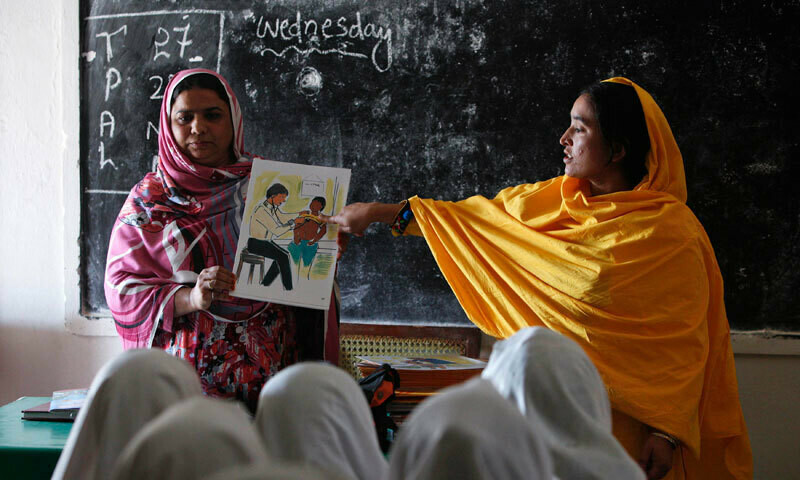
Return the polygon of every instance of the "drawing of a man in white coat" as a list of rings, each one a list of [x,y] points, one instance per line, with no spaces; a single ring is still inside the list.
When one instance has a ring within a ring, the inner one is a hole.
[[[289,231],[294,229],[297,215],[284,213],[279,208],[286,200],[289,193],[286,187],[279,183],[275,183],[267,189],[265,200],[257,206],[251,218],[249,237],[246,248],[251,253],[275,260],[260,283],[265,286],[270,286],[280,273],[282,285],[286,291],[293,290],[292,277],[289,252],[277,244],[274,240]]]

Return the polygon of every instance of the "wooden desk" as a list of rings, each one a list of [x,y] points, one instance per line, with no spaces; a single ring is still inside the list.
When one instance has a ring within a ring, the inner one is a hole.
[[[50,478],[73,425],[71,422],[56,422],[21,420],[21,411],[49,401],[51,397],[21,397],[21,398],[0,408],[0,477],[19,479],[46,479]]]

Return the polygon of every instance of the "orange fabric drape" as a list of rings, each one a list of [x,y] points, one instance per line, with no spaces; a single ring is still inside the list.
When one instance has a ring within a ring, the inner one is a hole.
[[[493,337],[505,338],[524,326],[544,325],[579,342],[598,368],[606,384],[613,408],[647,425],[670,433],[682,442],[691,457],[688,469],[714,470],[731,478],[749,478],[752,474],[750,447],[740,405],[723,295],[723,283],[711,244],[701,225],[686,204],[686,187],[682,157],[664,114],[646,91],[623,77],[609,80],[633,86],[641,100],[651,140],[647,176],[632,190],[591,197],[585,181],[564,177],[504,189],[493,199],[476,196],[454,203],[411,197],[410,202],[415,218],[406,232],[424,236],[440,268],[471,321]],[[712,459],[703,454],[703,445],[722,445]]]

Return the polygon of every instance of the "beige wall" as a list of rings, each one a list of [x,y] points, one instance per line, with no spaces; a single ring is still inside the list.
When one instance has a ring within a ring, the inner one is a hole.
[[[740,354],[735,355],[741,402],[749,432],[754,459],[754,465],[757,479],[800,479],[800,355],[766,355]]]
[[[43,0],[32,5],[28,2],[1,0],[0,9],[0,145],[2,149],[2,174],[0,178],[0,335],[0,403],[6,403],[24,395],[46,395],[56,389],[88,385],[102,364],[122,349],[117,338],[106,336],[80,336],[68,332],[66,326],[76,315],[77,209],[76,203],[77,127],[78,0]],[[800,355],[771,355],[774,343],[768,341],[756,350],[735,349],[741,398],[753,445],[758,479],[799,478],[800,422]]]

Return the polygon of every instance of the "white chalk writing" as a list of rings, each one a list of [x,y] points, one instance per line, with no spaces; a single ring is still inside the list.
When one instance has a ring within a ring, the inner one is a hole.
[[[159,27],[157,32],[158,40],[154,39],[154,44],[155,52],[153,60],[157,60],[160,56],[168,60],[172,55],[163,48],[168,46],[171,37],[169,31],[162,27]],[[191,27],[191,23],[186,23],[184,26],[172,28],[173,32],[182,33],[182,37],[180,37],[174,42],[179,46],[179,50],[178,54],[179,58],[184,58],[186,52],[186,48],[190,46],[194,43],[193,40],[189,39],[189,32]],[[201,56],[191,58],[193,62],[203,61]]]
[[[105,133],[105,127],[110,127],[110,131],[109,136],[111,139],[114,136],[115,120],[114,116],[108,111],[102,111],[100,117],[100,137],[103,137]]]
[[[127,25],[124,25],[119,29],[113,32],[114,33],[104,32],[99,33],[95,36],[98,38],[105,37],[106,41],[106,52],[107,62],[110,62],[113,57],[112,38],[113,36],[123,32],[123,35],[127,35]]]
[[[295,43],[291,45],[265,46],[259,51],[262,56],[269,54],[279,57],[283,57],[290,52],[306,55],[314,54],[325,55],[335,54],[344,56],[371,60],[374,67],[381,72],[388,71],[392,64],[392,28],[363,21],[360,11],[355,13],[355,20],[343,16],[336,19],[326,18],[321,21],[314,19],[303,19],[301,12],[297,11],[294,18],[278,18],[270,19],[260,16],[256,28],[256,35],[258,39]],[[371,47],[368,54],[358,50],[358,43],[368,42]],[[357,50],[351,50],[352,45]]]
[[[162,27],[159,27],[157,33],[159,36],[163,34],[166,38],[162,41],[154,40],[155,54],[152,60],[156,60],[162,56],[168,59],[171,55],[165,51],[161,51],[160,48],[165,46],[169,41],[170,36],[168,31]]]
[[[104,100],[107,104],[113,91],[121,86],[123,78],[118,69],[112,66],[111,63],[114,57],[113,53],[114,49],[114,37],[121,33],[123,38],[127,35],[127,23],[113,32],[105,31],[96,34],[95,38],[101,39],[105,39],[106,58],[105,77],[105,91]],[[114,115],[108,110],[104,110],[100,113],[99,124],[101,138],[105,137],[106,129],[108,127],[109,137],[113,139],[116,121]],[[108,165],[115,169],[119,169],[111,158],[105,158],[105,143],[101,140],[97,149],[99,156],[99,164],[101,170]]]
[[[176,41],[180,46],[180,52],[179,54],[180,58],[184,58],[184,55],[186,47],[192,45],[193,41],[188,39],[188,36],[190,28],[190,24],[187,23],[184,27],[175,27],[173,30],[176,32],[183,32],[183,39]]]
[[[104,168],[108,163],[115,169],[119,169],[111,158],[107,159],[105,157],[105,151],[104,142],[100,141],[98,149],[99,154],[100,158],[100,169]]]
[[[131,192],[127,191],[118,190],[96,189],[86,189],[85,191],[86,193],[99,194],[123,195],[127,195]]]
[[[159,130],[157,126],[152,123],[152,122],[148,121],[147,124],[146,139],[150,141],[151,135],[151,131],[155,132],[155,136],[157,139],[159,132]]]
[[[111,67],[107,68],[106,77],[105,100],[108,101],[111,90],[117,88],[121,84],[122,80],[120,73],[116,68]],[[112,84],[112,77],[116,77],[115,78]]]
[[[154,75],[149,77],[149,81],[155,81],[155,89],[153,93],[150,97],[150,99],[155,100],[161,100],[163,97],[162,89],[164,85],[164,79],[159,75]]]

